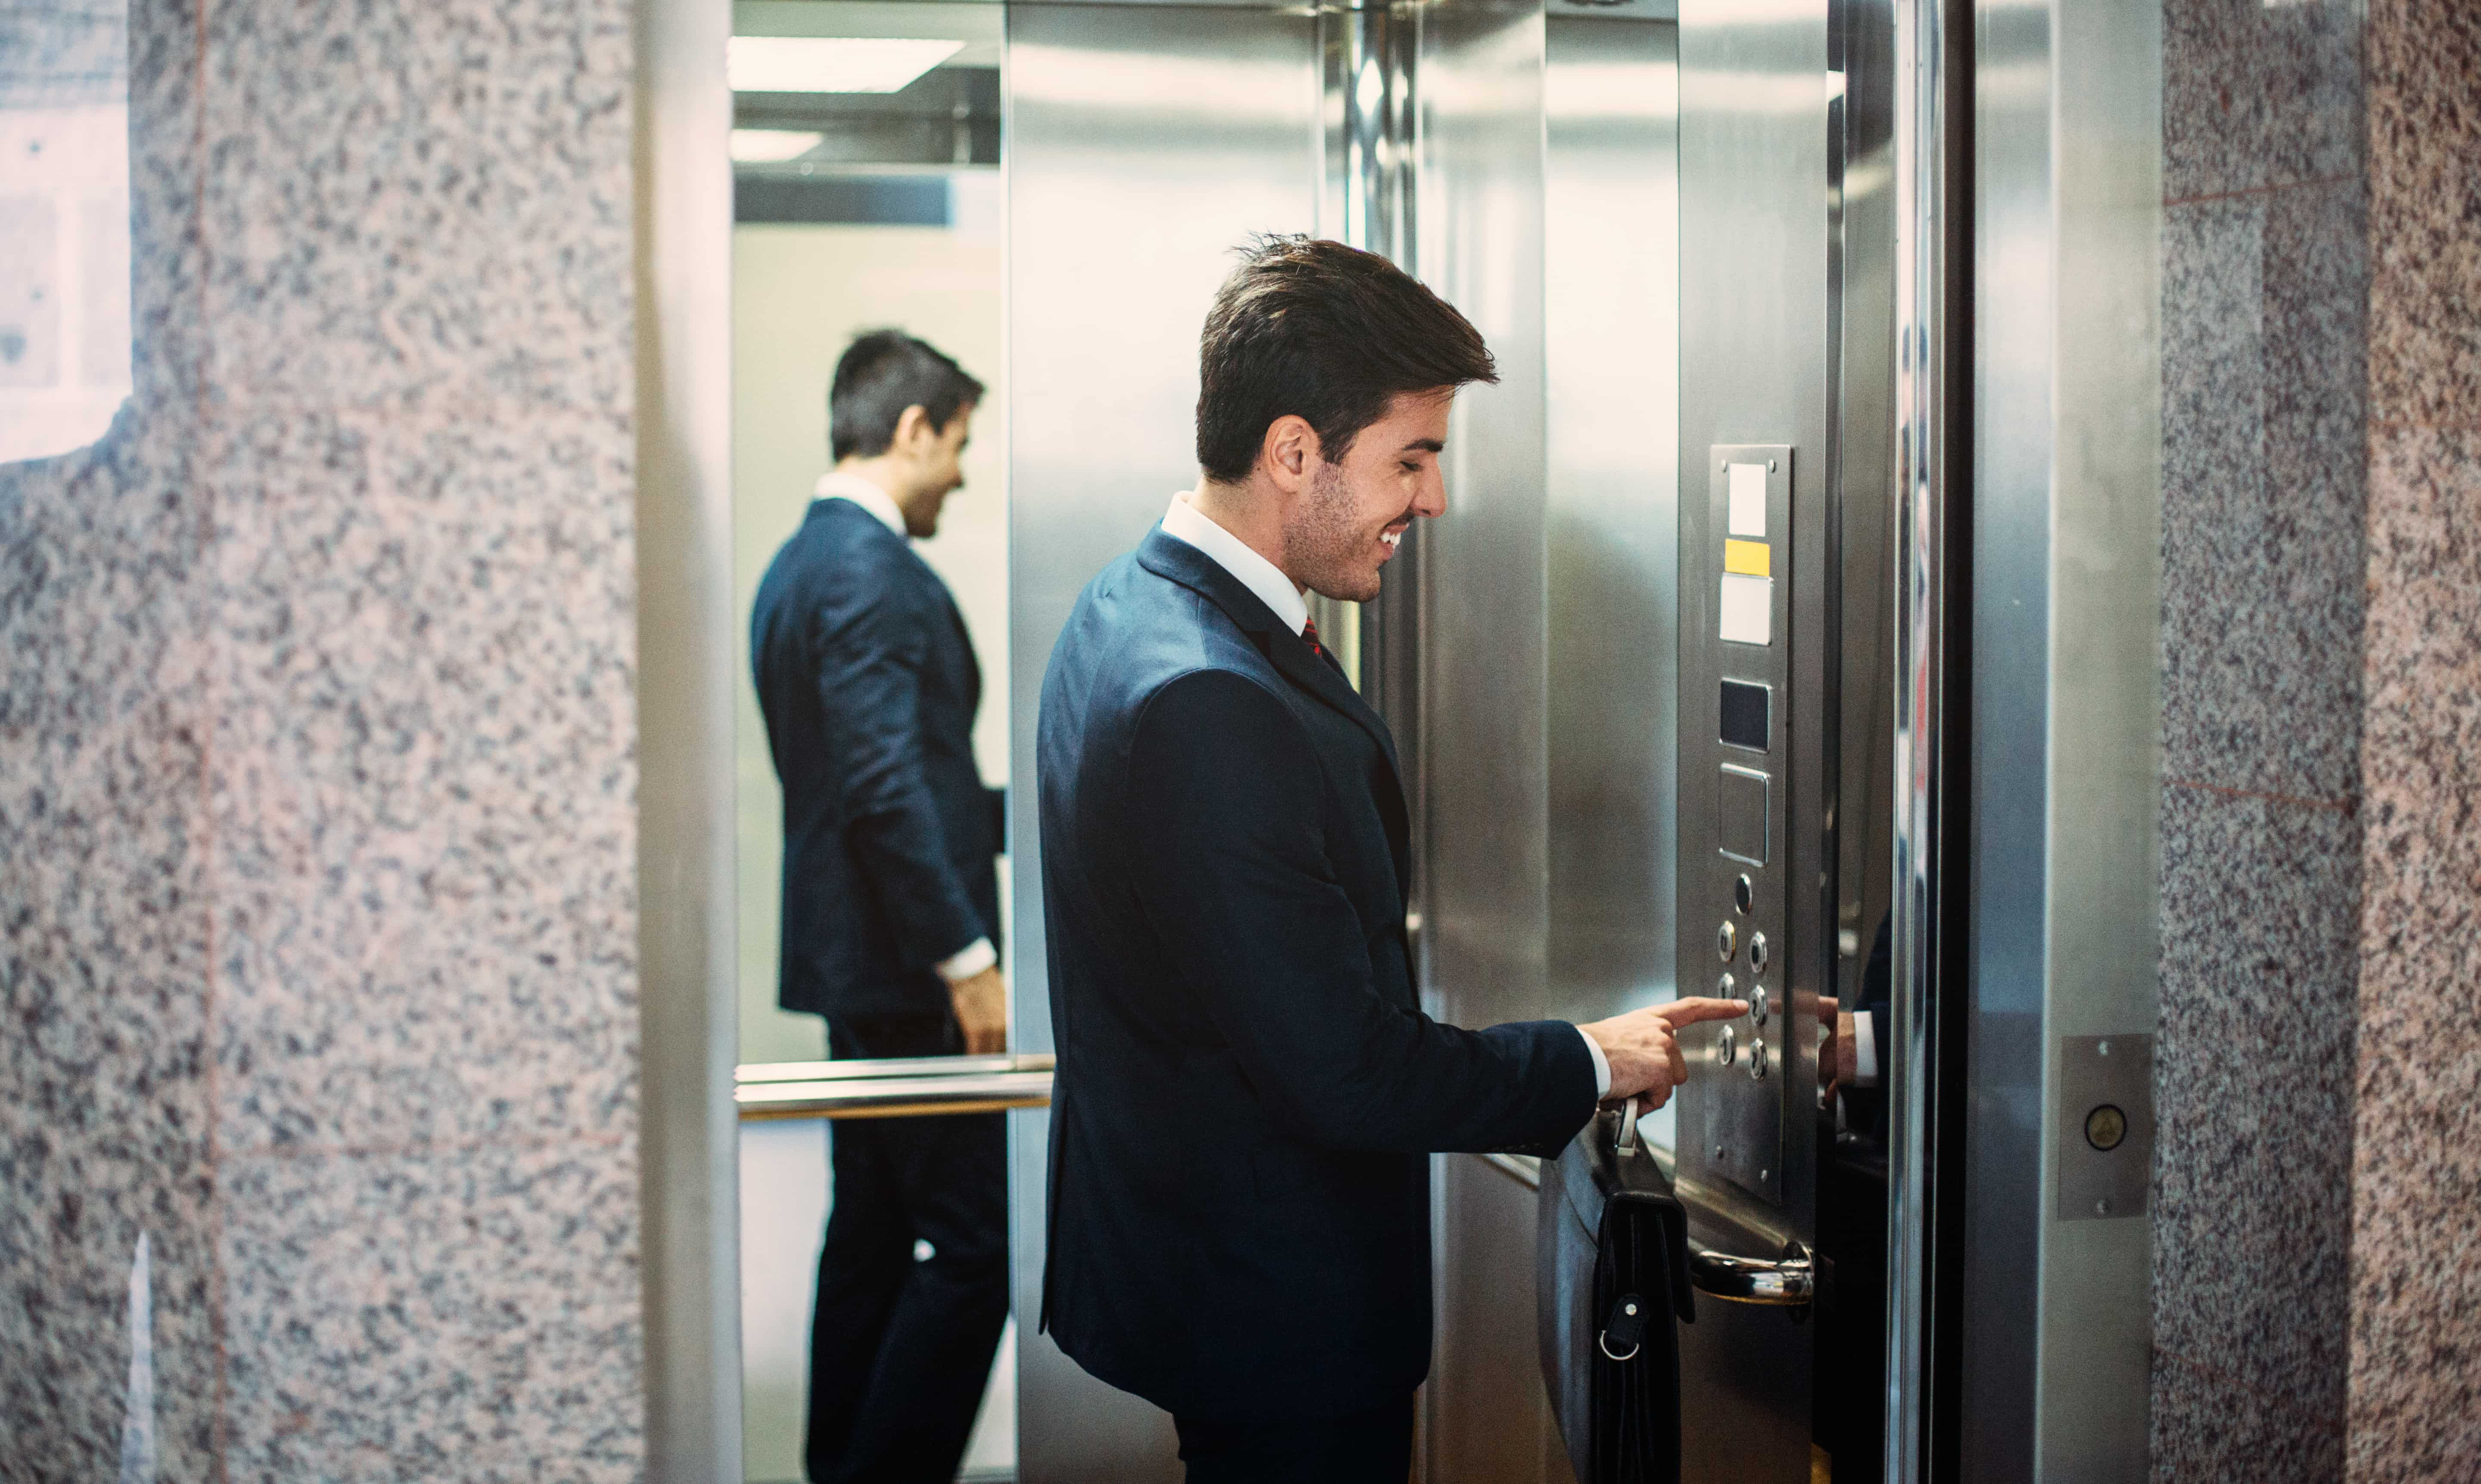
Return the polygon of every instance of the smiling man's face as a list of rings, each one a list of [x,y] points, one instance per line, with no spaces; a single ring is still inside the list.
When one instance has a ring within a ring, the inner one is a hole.
[[[1455,389],[1397,394],[1381,419],[1361,430],[1341,461],[1319,465],[1309,490],[1299,499],[1284,524],[1285,572],[1313,590],[1338,600],[1366,602],[1379,595],[1382,570],[1416,517],[1435,517],[1445,510],[1445,493],[1439,458],[1446,437]]]

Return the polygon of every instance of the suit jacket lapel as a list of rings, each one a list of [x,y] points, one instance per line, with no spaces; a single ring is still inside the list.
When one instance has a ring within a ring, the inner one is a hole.
[[[1408,892],[1409,828],[1398,756],[1388,725],[1333,665],[1319,658],[1296,635],[1288,631],[1267,605],[1219,564],[1194,547],[1162,532],[1159,524],[1137,547],[1138,561],[1152,572],[1188,587],[1213,601],[1245,633],[1260,637],[1260,647],[1279,672],[1299,689],[1354,721],[1374,741],[1386,762],[1394,789],[1382,792],[1379,801],[1396,860],[1399,891]]]

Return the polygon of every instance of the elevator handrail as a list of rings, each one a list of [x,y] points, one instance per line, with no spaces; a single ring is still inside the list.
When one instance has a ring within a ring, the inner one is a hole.
[[[736,1069],[735,1104],[741,1121],[927,1116],[985,1112],[1050,1105],[1055,1060],[1049,1053],[1013,1055],[868,1059],[746,1064]]]

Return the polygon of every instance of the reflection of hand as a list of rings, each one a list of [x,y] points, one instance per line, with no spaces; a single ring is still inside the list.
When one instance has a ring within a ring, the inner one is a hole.
[[[1609,1099],[1639,1098],[1648,1109],[1665,1106],[1672,1090],[1685,1080],[1686,1065],[1676,1040],[1677,1031],[1696,1023],[1736,1018],[1747,1012],[1746,1001],[1698,997],[1632,1012],[1580,1028],[1603,1050],[1611,1071]]]
[[[1853,1084],[1858,1079],[1858,1046],[1856,1019],[1853,1012],[1841,1011],[1838,999],[1822,997],[1816,1001],[1818,1022],[1827,1033],[1820,1046],[1817,1064],[1819,1083],[1830,1091]]]
[[[1007,1025],[1005,981],[996,965],[949,985],[956,1017],[964,1033],[967,1054],[986,1055],[1005,1053]]]

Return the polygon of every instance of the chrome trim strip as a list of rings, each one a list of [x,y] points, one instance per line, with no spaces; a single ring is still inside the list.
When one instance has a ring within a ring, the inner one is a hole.
[[[716,0],[647,0],[634,8],[634,222],[638,798],[640,1188],[646,1478],[739,1480],[743,1475],[738,1134],[729,1099],[738,1038],[734,855],[730,482],[731,96],[722,66],[732,8]]]
[[[1930,1430],[1946,1421],[1933,1414],[1935,1173],[1931,1135],[1938,1105],[1936,1015],[1941,931],[1939,909],[1942,753],[1947,633],[1948,417],[1951,273],[1970,271],[1970,260],[1950,263],[1948,236],[1955,228],[1949,133],[1961,117],[1951,109],[1964,79],[1954,75],[1947,0],[1900,0],[1895,12],[1898,80],[1894,133],[1896,209],[1897,626],[1893,1018],[1889,1207],[1889,1342],[1885,1477],[1892,1484],[1920,1484],[1930,1476]]]

